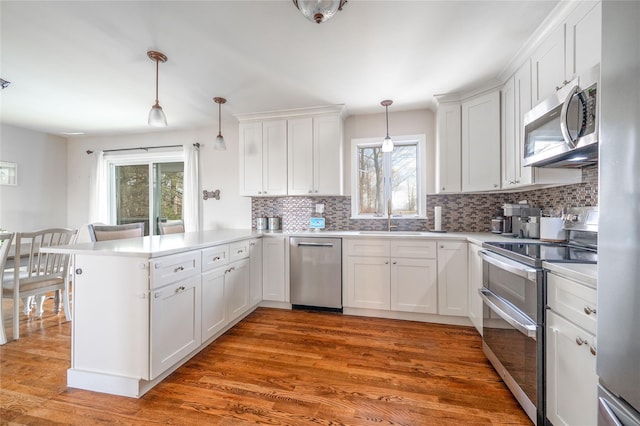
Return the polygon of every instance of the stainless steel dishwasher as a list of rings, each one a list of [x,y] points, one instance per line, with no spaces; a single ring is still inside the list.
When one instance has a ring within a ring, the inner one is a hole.
[[[342,308],[342,238],[315,237],[290,237],[290,297],[293,308],[305,308],[309,307],[341,312]]]

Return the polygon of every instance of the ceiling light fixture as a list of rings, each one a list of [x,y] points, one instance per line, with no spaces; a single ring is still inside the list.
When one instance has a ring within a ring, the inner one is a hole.
[[[158,74],[159,62],[167,62],[167,56],[159,52],[155,51],[148,51],[147,56],[152,60],[156,62],[156,96],[155,103],[152,107],[149,113],[148,122],[149,125],[155,127],[167,127],[167,120],[162,108],[159,104],[158,97]]]
[[[218,104],[219,114],[218,113],[219,128],[219,132],[214,143],[213,149],[222,151],[226,150],[226,144],[223,137],[221,133],[221,105],[227,102],[226,98],[218,97],[213,97],[214,102]]]
[[[341,11],[344,6],[347,2],[347,0],[293,0],[294,4],[308,20],[319,24],[326,21],[339,11]]]
[[[384,152],[389,152],[393,151],[394,145],[392,140],[389,135],[388,112],[388,107],[394,102],[391,100],[381,100],[381,105],[385,107],[386,113],[386,136],[383,141],[381,151]]]

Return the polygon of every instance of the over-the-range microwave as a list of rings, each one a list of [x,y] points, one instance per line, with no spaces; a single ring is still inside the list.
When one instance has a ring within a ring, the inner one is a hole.
[[[584,74],[577,77],[558,90],[556,94],[537,105],[524,116],[524,155],[523,162],[524,166],[547,167],[581,167],[596,163],[598,158],[599,115],[598,108],[598,85],[601,68],[597,65]]]

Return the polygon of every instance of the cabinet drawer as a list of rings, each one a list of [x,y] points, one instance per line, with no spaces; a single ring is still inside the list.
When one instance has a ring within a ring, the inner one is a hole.
[[[162,257],[151,260],[151,287],[152,289],[184,279],[200,273],[201,271],[201,258],[199,250],[186,253]]]
[[[437,255],[437,246],[436,241],[415,241],[391,240],[391,256],[394,257],[410,258],[431,259],[436,259]]]
[[[244,241],[237,242],[229,245],[229,261],[232,262],[242,259],[249,258],[249,240]]]
[[[201,251],[202,257],[202,271],[207,271],[223,265],[226,265],[229,261],[229,245],[222,245],[208,248]]]
[[[547,273],[547,295],[548,305],[553,311],[586,330],[594,334],[596,333],[596,323],[597,319],[596,308],[596,290],[572,280],[551,273]]]
[[[390,257],[390,244],[388,240],[378,239],[367,239],[364,238],[360,239],[354,239],[346,240],[346,254],[350,256],[375,256]]]

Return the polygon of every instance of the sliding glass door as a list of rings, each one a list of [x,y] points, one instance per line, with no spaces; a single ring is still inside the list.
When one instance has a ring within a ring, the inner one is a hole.
[[[179,158],[154,156],[150,158],[135,157],[119,158],[110,159],[110,195],[109,200],[111,216],[111,223],[122,224],[145,222],[145,235],[159,234],[158,223],[170,220],[183,220],[184,166],[184,162]]]

